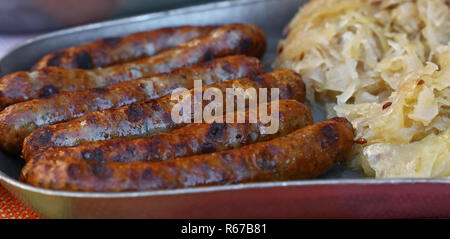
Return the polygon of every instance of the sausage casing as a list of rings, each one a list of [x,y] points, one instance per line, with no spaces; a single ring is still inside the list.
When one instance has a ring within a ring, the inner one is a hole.
[[[119,83],[101,88],[88,89],[77,91],[64,92],[49,98],[36,99],[19,103],[6,107],[0,114],[0,134],[4,136],[0,144],[1,148],[9,153],[18,154],[25,138],[33,131],[40,127],[74,119],[91,112],[128,105],[135,102],[148,100],[166,95],[178,87],[193,88],[194,80],[202,80],[204,85],[216,83],[231,79],[256,76],[264,71],[263,66],[257,58],[240,55],[218,58],[210,62],[199,65],[178,68],[174,72],[156,75],[151,77]]]
[[[61,147],[75,146],[83,143],[95,141],[126,137],[130,138],[146,136],[158,133],[168,132],[186,125],[185,123],[175,123],[172,119],[171,110],[178,102],[171,100],[171,94],[163,97],[145,102],[134,103],[123,107],[90,113],[82,117],[66,122],[42,127],[36,130],[26,137],[23,146],[23,155],[28,158],[34,152],[39,152],[54,147]],[[213,87],[225,94],[227,88],[257,89],[262,88],[279,88],[279,99],[293,99],[303,102],[305,98],[305,86],[300,75],[290,70],[283,70],[278,70],[251,78],[247,78],[231,80],[203,87],[202,92]],[[204,107],[213,101],[204,99],[202,105]],[[190,92],[190,97],[194,98],[194,88]],[[191,104],[194,105],[194,100],[191,100]],[[270,94],[268,94],[268,99],[270,102]],[[223,107],[224,112],[227,107]]]
[[[30,159],[24,159],[27,161],[31,160],[38,161],[42,158],[62,158],[67,157],[87,160],[125,162],[154,161],[162,161],[174,159],[174,158],[221,151],[231,149],[258,142],[265,141],[281,136],[313,123],[311,112],[307,106],[295,100],[280,100],[277,105],[279,109],[278,122],[278,131],[272,134],[263,134],[265,125],[259,120],[255,123],[249,123],[249,117],[250,111],[257,114],[257,109],[246,109],[246,119],[245,123],[237,123],[237,115],[233,113],[235,119],[234,123],[226,123],[226,116],[221,117],[222,122],[204,123],[197,123],[188,125],[180,129],[167,133],[157,134],[142,138],[132,139],[119,139],[104,141],[98,141],[86,143],[75,147],[68,147],[52,148],[34,156]],[[272,111],[270,102],[267,106],[268,111]]]
[[[48,67],[35,71],[30,72],[22,71],[6,75],[0,79],[0,109],[12,104],[32,99],[41,98],[47,98],[60,92],[102,87],[120,82],[128,81],[152,75],[158,73],[165,73],[169,72],[173,69],[181,67],[211,60],[215,58],[231,55],[241,54],[258,57],[262,56],[265,50],[266,45],[265,34],[259,27],[249,24],[233,24],[217,28],[204,37],[194,39],[151,57],[124,64],[90,70],[76,69],[65,69],[57,67]]]
[[[184,26],[180,27],[163,28],[151,31],[137,33],[122,37],[114,37],[106,38],[81,45],[59,50],[44,56],[31,68],[35,70],[50,66],[55,66],[70,69],[91,69],[113,65],[127,62],[154,55],[162,51],[176,46],[195,38],[201,37],[209,33],[216,27],[210,26]]]
[[[128,163],[112,162],[99,162],[69,158],[48,158],[39,160],[21,180],[35,186],[59,190],[88,191],[134,191],[183,188],[188,187],[254,182],[303,179],[316,177],[331,169],[335,163],[344,159],[346,154],[350,152],[353,144],[354,133],[351,125],[345,118],[336,118],[311,125],[298,130],[285,136],[268,141],[253,144],[237,149],[214,153],[184,157],[162,162],[132,162]]]

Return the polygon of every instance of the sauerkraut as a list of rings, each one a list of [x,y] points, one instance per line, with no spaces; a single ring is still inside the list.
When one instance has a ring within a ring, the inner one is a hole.
[[[312,0],[301,9],[285,30],[286,38],[279,43],[278,55],[273,67],[293,69],[302,75],[308,87],[307,98],[312,104],[321,105],[329,117],[339,116],[348,118],[356,128],[357,138],[363,138],[368,142],[360,147],[356,147],[355,158],[352,165],[361,167],[367,175],[381,178],[402,177],[441,178],[450,177],[450,129],[450,3],[444,0]]]

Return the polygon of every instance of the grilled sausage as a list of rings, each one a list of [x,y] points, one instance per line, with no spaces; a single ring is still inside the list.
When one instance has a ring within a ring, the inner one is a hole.
[[[269,141],[252,144],[241,148],[221,152],[177,158],[173,160],[158,162],[131,162],[127,163],[113,162],[100,162],[67,158],[47,158],[39,160],[29,171],[26,175],[22,175],[22,180],[34,186],[59,190],[88,191],[135,191],[182,188],[188,187],[284,180],[293,180],[317,177],[330,169],[335,163],[344,159],[346,154],[350,152],[353,144],[354,133],[351,125],[345,118],[336,118],[308,126],[287,135]]]
[[[177,123],[172,120],[171,114],[172,108],[179,103],[171,99],[171,94],[163,97],[145,102],[135,103],[115,109],[93,112],[74,120],[44,127],[38,129],[29,135],[25,140],[23,146],[23,154],[26,159],[34,152],[44,151],[48,148],[74,146],[87,142],[125,137],[129,138],[147,136],[157,133],[168,132],[186,125],[185,123]],[[290,70],[278,70],[271,73],[264,74],[250,79],[241,79],[231,80],[203,87],[202,92],[213,87],[225,94],[227,88],[240,88],[244,89],[253,88],[279,88],[280,93],[279,99],[295,99],[301,102],[305,99],[305,86],[300,75]],[[203,100],[202,106],[207,105],[213,101],[207,100]],[[190,97],[194,98],[194,89],[190,91]],[[194,100],[191,101],[193,108]],[[270,100],[270,93],[267,98]],[[223,110],[227,109],[224,105]]]
[[[97,141],[88,143],[73,147],[67,147],[53,148],[36,155],[27,161],[31,160],[38,161],[43,158],[61,158],[66,157],[107,162],[108,161],[126,162],[141,161],[162,161],[174,159],[174,158],[206,153],[216,152],[239,147],[257,142],[266,141],[289,133],[305,126],[313,123],[312,117],[309,107],[294,100],[280,100],[278,104],[279,112],[278,119],[279,123],[279,127],[277,132],[273,134],[264,134],[264,127],[267,127],[260,120],[255,123],[249,123],[249,112],[257,114],[257,109],[252,108],[246,110],[246,123],[237,123],[237,115],[233,113],[235,118],[234,123],[226,123],[226,116],[220,117],[222,121],[211,123],[200,123],[187,125],[187,126],[169,133],[157,134],[142,138],[132,139],[118,139],[106,141]],[[272,111],[270,102],[267,106],[268,111]]]
[[[70,120],[95,111],[118,107],[140,101],[148,100],[166,95],[178,87],[193,88],[194,80],[202,80],[203,84],[207,85],[231,79],[256,76],[264,71],[262,65],[257,58],[242,56],[231,56],[217,59],[199,66],[198,65],[180,68],[171,73],[162,74],[147,78],[142,78],[137,80],[119,83],[105,87],[77,91],[65,92],[46,99],[37,99],[19,103],[6,107],[0,114],[0,134],[6,137],[0,144],[3,149],[11,153],[20,153],[21,146],[26,136],[36,129],[40,127]]]
[[[29,72],[23,71],[10,74],[5,76],[0,79],[0,109],[12,104],[36,98],[47,98],[60,92],[86,89],[106,86],[120,82],[127,81],[149,76],[158,73],[166,73],[175,68],[207,61],[220,57],[239,54],[260,57],[264,52],[266,44],[264,32],[259,27],[248,24],[234,24],[217,28],[204,37],[194,39],[178,46],[151,57],[120,65],[116,65],[105,68],[100,68],[92,70],[72,69],[65,69],[57,67],[48,67],[35,71]]]
[[[186,26],[182,27],[176,27],[166,28],[150,31],[137,33],[122,37],[114,37],[101,39],[96,41],[81,45],[59,50],[46,55],[35,64],[32,69],[35,70],[50,66],[55,66],[70,69],[78,68],[83,69],[91,69],[113,65],[127,62],[154,55],[164,50],[171,48],[198,37],[204,36],[217,27],[207,26],[202,27]]]

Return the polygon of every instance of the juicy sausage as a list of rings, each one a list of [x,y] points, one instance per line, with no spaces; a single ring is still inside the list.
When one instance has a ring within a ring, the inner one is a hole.
[[[59,190],[88,191],[136,191],[183,188],[188,187],[217,185],[254,182],[286,180],[294,180],[317,177],[333,167],[335,163],[344,159],[351,150],[353,143],[354,133],[351,125],[345,118],[336,118],[308,126],[282,137],[267,141],[253,144],[237,149],[208,154],[198,155],[160,162],[131,162],[127,163],[90,161],[71,158],[47,158],[39,160],[29,171],[26,175],[22,175],[22,180],[34,186]]]
[[[49,148],[56,147],[60,147],[75,146],[87,142],[125,137],[129,138],[147,136],[157,133],[168,132],[186,125],[186,123],[174,122],[172,118],[172,108],[180,103],[171,99],[171,94],[163,97],[145,102],[135,103],[115,109],[93,112],[79,118],[63,123],[56,124],[39,128],[28,136],[25,140],[23,146],[23,153],[26,158],[33,152],[43,151]],[[203,87],[202,92],[210,88],[214,88],[225,94],[227,88],[241,88],[245,90],[251,88],[255,89],[262,88],[279,88],[279,99],[294,99],[302,102],[305,97],[305,86],[300,75],[290,70],[278,70],[271,73],[260,75],[250,79],[246,78],[227,81]],[[212,102],[212,100],[203,100],[202,107]],[[194,98],[194,88],[189,93],[190,98]],[[191,100],[191,107],[193,108],[194,100]],[[270,94],[268,94],[268,100],[270,100]],[[223,110],[227,108],[224,105]]]
[[[59,50],[46,55],[35,64],[32,69],[35,70],[50,66],[55,66],[70,69],[78,68],[83,69],[91,69],[113,65],[127,62],[154,55],[162,51],[176,46],[193,39],[204,36],[217,27],[210,26],[196,27],[194,26],[184,26],[180,27],[163,28],[151,31],[137,33],[122,37],[114,37],[102,39],[81,45]]]
[[[226,116],[220,117],[221,121],[211,123],[200,123],[187,125],[187,126],[169,133],[157,134],[142,138],[132,139],[118,139],[106,141],[97,141],[88,143],[73,147],[67,147],[53,148],[31,157],[31,159],[25,159],[25,161],[33,160],[38,161],[42,158],[50,158],[54,157],[61,158],[66,157],[107,162],[108,161],[126,162],[141,161],[161,161],[170,160],[175,158],[199,154],[215,152],[235,148],[262,141],[266,141],[289,133],[305,126],[313,123],[312,117],[309,107],[294,100],[280,100],[278,104],[279,111],[278,120],[278,131],[273,134],[264,134],[265,124],[259,120],[255,123],[250,123],[249,118],[250,112],[257,114],[257,109],[252,108],[246,110],[246,119],[245,123],[237,123],[237,115],[233,113],[234,123],[226,123]],[[268,111],[272,111],[270,102],[267,106]]]
[[[258,57],[262,56],[264,52],[266,44],[264,32],[259,27],[248,24],[234,24],[217,28],[204,37],[194,39],[168,50],[151,57],[120,65],[116,65],[105,68],[100,68],[92,70],[72,69],[65,69],[57,67],[48,67],[35,71],[29,72],[23,71],[10,74],[5,76],[0,79],[0,109],[12,104],[36,98],[47,98],[60,92],[86,89],[106,86],[120,82],[127,81],[149,76],[158,73],[165,73],[169,72],[173,69],[183,66],[191,65],[211,60],[215,58],[231,55],[241,54]]]
[[[77,91],[64,92],[49,98],[36,99],[19,103],[6,107],[0,114],[0,134],[4,137],[0,144],[1,148],[10,153],[20,153],[21,146],[26,136],[36,129],[40,127],[66,121],[83,116],[88,113],[101,110],[118,107],[140,101],[145,101],[163,96],[170,93],[174,89],[180,87],[189,88],[193,88],[194,80],[202,80],[203,84],[207,85],[237,78],[256,76],[264,71],[262,65],[257,58],[242,56],[231,56],[220,58],[204,64],[180,68],[171,73],[161,74],[152,77],[119,83],[101,88],[97,88]]]

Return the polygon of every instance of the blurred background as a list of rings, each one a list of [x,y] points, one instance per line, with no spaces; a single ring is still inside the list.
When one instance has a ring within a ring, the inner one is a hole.
[[[0,34],[19,34],[34,33],[59,29],[99,21],[119,18],[129,16],[177,8],[211,2],[217,2],[223,0],[0,0]]]
[[[14,47],[23,42],[38,35],[51,31],[89,23],[155,12],[207,3],[223,1],[225,0],[0,0],[0,58]]]

